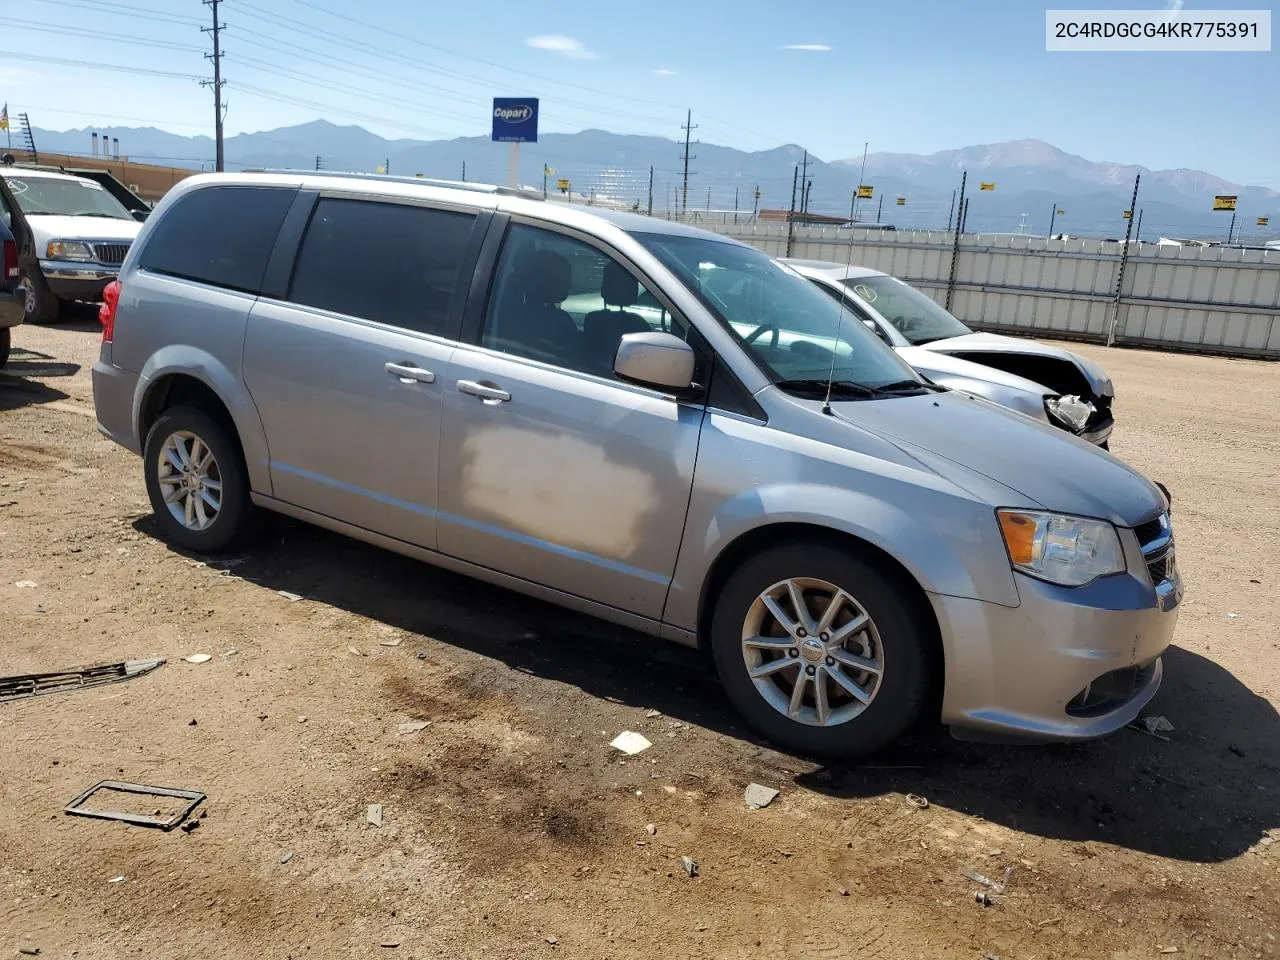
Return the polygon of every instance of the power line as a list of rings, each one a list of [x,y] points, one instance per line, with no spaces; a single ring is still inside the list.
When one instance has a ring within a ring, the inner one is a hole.
[[[169,41],[141,38],[134,36],[80,28],[49,25],[41,25],[20,21],[9,21],[6,26],[15,29],[82,37],[98,40],[109,40],[113,42],[181,51],[201,52],[204,48],[191,44],[185,44]]]
[[[33,0],[38,2],[90,10],[94,12],[107,13],[140,14],[157,21],[177,24],[194,25],[204,22],[198,18],[145,8],[122,3],[112,2],[112,0],[94,0],[94,2],[81,2],[81,0]]]
[[[101,70],[197,81],[204,79],[197,75],[116,64],[105,64],[97,61],[91,62],[80,60],[25,54],[18,54],[0,51],[0,59],[52,64],[96,70]]]

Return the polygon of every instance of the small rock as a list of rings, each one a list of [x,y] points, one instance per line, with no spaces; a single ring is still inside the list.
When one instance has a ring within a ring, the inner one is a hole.
[[[663,785],[663,791],[669,794],[675,794],[677,791],[677,787],[670,785]]]
[[[1177,947],[1173,946],[1162,948],[1158,951],[1162,954],[1175,954],[1179,952]]]
[[[106,882],[111,883],[116,883],[123,882],[126,878],[122,875],[118,875],[111,878]]]
[[[396,940],[384,940],[379,944],[383,948],[398,948],[400,945],[400,941]]]
[[[206,663],[212,659],[211,655],[204,653],[197,653],[181,658],[186,662],[194,664]]]
[[[431,721],[418,720],[401,723],[398,728],[399,735],[409,735],[421,731],[430,725]]]
[[[610,746],[628,755],[636,755],[652,746],[651,742],[641,734],[630,731],[624,731],[610,742]]]
[[[398,647],[403,642],[403,638],[397,638],[390,640],[379,641],[379,645],[387,647]]]
[[[1230,621],[1234,621],[1239,619],[1239,614],[1233,612],[1229,612],[1225,614],[1225,618]]]
[[[278,590],[277,593],[282,597],[291,602],[296,602],[304,599],[301,595],[290,591],[282,590]]]
[[[655,709],[651,709],[645,712],[645,717],[650,719],[662,716],[661,715],[661,712]]]
[[[376,827],[380,828],[383,823],[383,808],[381,804],[371,804],[367,806],[366,818],[367,822]]]
[[[347,648],[349,653],[353,654],[353,655],[362,657],[366,655],[357,646],[352,645]]]
[[[1003,851],[999,848],[993,848],[986,851],[986,857],[997,857],[1001,855]]]
[[[655,824],[650,823],[645,826],[646,832],[651,836],[655,836],[657,832],[657,828]]]
[[[423,661],[427,660],[428,658],[427,654],[423,652],[416,653],[416,659]]]
[[[708,928],[706,924],[698,924],[696,927],[697,932],[705,932]]]
[[[850,896],[850,890],[846,887],[842,887],[839,891],[839,896],[846,897]]]
[[[551,945],[555,946],[559,942],[557,937],[553,936],[548,936],[544,938],[545,942]]]
[[[189,834],[195,830],[200,826],[200,820],[188,820],[181,825],[180,829],[184,832]]]
[[[22,955],[35,956],[40,955],[40,948],[33,945],[26,944],[19,946],[17,952]]]
[[[37,582],[30,580],[20,580],[15,582],[14,586],[18,588],[33,588],[37,587]]]
[[[1277,838],[1272,836],[1265,836],[1260,839],[1260,844],[1264,846],[1269,846],[1274,844],[1277,842]]]
[[[1173,732],[1175,728],[1167,718],[1163,716],[1147,716],[1140,719],[1147,732],[1152,734],[1168,732]]]
[[[1235,744],[1229,744],[1228,748],[1231,753],[1241,758],[1245,757],[1245,753],[1242,748]]]
[[[197,719],[194,718],[190,720],[188,725],[193,727],[198,725]]]
[[[294,853],[291,851],[287,851],[280,855],[279,862],[281,864],[288,864],[294,857]]]
[[[746,788],[744,799],[749,809],[760,809],[769,805],[779,794],[778,790],[755,783],[750,783]]]
[[[682,867],[690,878],[698,876],[699,870],[698,863],[688,856],[681,856],[680,861]]]
[[[307,722],[307,717],[304,715],[299,715],[296,722],[303,723]]]

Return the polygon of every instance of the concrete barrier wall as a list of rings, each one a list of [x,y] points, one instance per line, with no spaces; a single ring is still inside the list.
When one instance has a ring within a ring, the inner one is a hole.
[[[1114,342],[1280,359],[1280,251],[1184,247],[1131,244],[1119,300],[1115,297],[1123,243],[1087,239],[1051,240],[1017,235],[962,235],[956,259],[951,311],[973,328],[1105,342],[1114,323]],[[851,263],[883,271],[912,283],[943,304],[950,281],[955,236],[941,231],[877,231],[795,226],[791,246],[792,257]],[[751,244],[776,257],[787,253],[787,224],[734,223],[728,220],[699,224]]]

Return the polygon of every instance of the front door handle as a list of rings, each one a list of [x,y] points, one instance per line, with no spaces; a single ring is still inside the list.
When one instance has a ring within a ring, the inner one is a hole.
[[[435,373],[408,363],[400,363],[388,362],[384,365],[387,373],[397,376],[402,383],[418,382],[425,383],[433,383],[435,379]]]
[[[472,380],[459,380],[456,385],[459,392],[465,394],[479,398],[487,405],[495,405],[499,403],[510,401],[511,397],[510,393],[496,386]]]

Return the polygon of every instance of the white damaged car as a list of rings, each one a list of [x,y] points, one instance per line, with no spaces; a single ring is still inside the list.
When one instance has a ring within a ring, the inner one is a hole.
[[[922,292],[893,276],[865,268],[815,260],[785,259],[785,263],[845,304],[848,310],[898,352],[913,368],[940,385],[974,394],[1060,428],[1106,450],[1114,424],[1112,410],[1115,386],[1103,370],[1090,360],[1065,349],[1036,341],[973,331]]]

